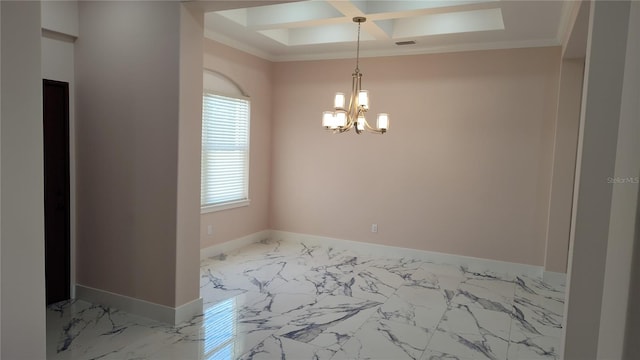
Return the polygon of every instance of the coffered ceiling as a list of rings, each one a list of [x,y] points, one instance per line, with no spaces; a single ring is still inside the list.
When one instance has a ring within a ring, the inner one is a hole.
[[[361,43],[361,56],[382,56],[475,50],[560,45],[572,14],[579,2],[554,0],[540,1],[484,0],[310,0],[282,3],[250,1],[227,2],[226,10],[212,11],[205,14],[205,36],[269,60],[276,61],[339,58],[354,57],[357,26],[351,19],[356,16],[364,16],[368,20],[362,24]],[[253,6],[230,9],[238,6]]]

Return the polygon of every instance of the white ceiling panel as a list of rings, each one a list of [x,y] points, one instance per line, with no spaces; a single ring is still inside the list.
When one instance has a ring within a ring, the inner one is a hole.
[[[398,19],[394,21],[393,34],[393,38],[408,38],[447,34],[496,30],[504,30],[504,26],[501,9],[496,9],[492,9],[465,11],[427,15]]]

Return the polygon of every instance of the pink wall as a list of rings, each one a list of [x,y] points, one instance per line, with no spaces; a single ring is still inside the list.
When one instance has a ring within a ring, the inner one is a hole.
[[[198,298],[198,224],[198,183],[199,167],[189,166],[187,159],[198,159],[200,149],[184,143],[190,139],[184,130],[198,128],[201,116],[196,106],[193,111],[185,110],[190,92],[192,99],[197,100],[201,90],[201,83],[185,84],[190,75],[189,68],[196,72],[195,79],[200,82],[201,56],[192,57],[189,48],[199,50],[199,45],[179,40],[189,29],[194,35],[198,27],[194,18],[189,21],[180,3],[172,2],[80,2],[80,35],[75,46],[77,103],[77,283],[81,285],[171,307],[176,307]]]
[[[390,112],[392,126],[385,136],[345,134],[333,136],[320,128],[322,110],[330,110],[334,91],[349,92],[354,60],[274,63],[272,162],[270,224],[273,229],[543,266],[547,221],[554,127],[560,59],[560,47],[428,55],[361,59],[360,68],[364,72],[363,87],[371,91],[371,119],[378,112]],[[371,223],[379,224],[379,233],[370,233]]]
[[[202,248],[231,240],[270,228],[268,223],[271,153],[272,79],[272,63],[210,40],[204,39],[204,67],[222,74],[233,80],[251,98],[250,163],[250,181],[249,196],[251,201],[250,206],[209,213],[201,215],[201,228],[200,235]],[[211,224],[213,231],[212,235],[208,235],[207,228]]]

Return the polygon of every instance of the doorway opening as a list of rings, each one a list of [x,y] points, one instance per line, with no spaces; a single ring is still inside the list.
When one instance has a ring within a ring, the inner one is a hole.
[[[45,263],[46,305],[69,299],[70,295],[70,169],[69,136],[69,83],[43,79],[43,131],[44,153],[44,205],[45,227]]]

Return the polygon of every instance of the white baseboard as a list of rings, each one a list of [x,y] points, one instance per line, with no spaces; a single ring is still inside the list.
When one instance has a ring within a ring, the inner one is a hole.
[[[567,274],[563,273],[547,271],[544,271],[543,276],[543,281],[553,286],[559,287],[563,287],[566,286],[566,280]]]
[[[203,299],[199,298],[175,308],[146,301],[90,287],[76,284],[76,298],[79,299],[117,309],[136,315],[170,324],[175,325],[188,320],[197,315],[202,314],[203,308]]]
[[[338,248],[343,248],[354,249],[365,255],[382,256],[402,257],[419,260],[463,266],[472,272],[487,272],[494,273],[508,279],[513,279],[518,275],[522,275],[537,278],[542,278],[543,268],[539,266],[472,257],[442,253],[384,245],[359,242],[312,235],[273,230],[270,237],[274,240],[294,241],[312,245],[330,246]]]
[[[216,256],[224,253],[228,253],[241,248],[260,241],[271,238],[272,230],[264,230],[246,236],[222,243],[211,246],[201,249],[200,254],[200,258],[204,259]]]
[[[191,320],[194,317],[203,313],[203,306],[204,302],[202,297],[198,297],[197,299],[192,300],[192,301],[177,307],[175,310],[174,320],[173,324],[179,324],[183,322]]]
[[[224,253],[228,253],[254,243],[267,239],[297,242],[310,245],[329,246],[337,248],[352,249],[364,255],[401,257],[424,261],[462,266],[466,267],[468,271],[481,273],[488,272],[492,273],[511,280],[520,275],[552,281],[554,285],[564,283],[565,274],[545,272],[542,266],[517,263],[436,252],[369,243],[305,234],[276,230],[265,230],[233,240],[201,249],[201,260]]]

